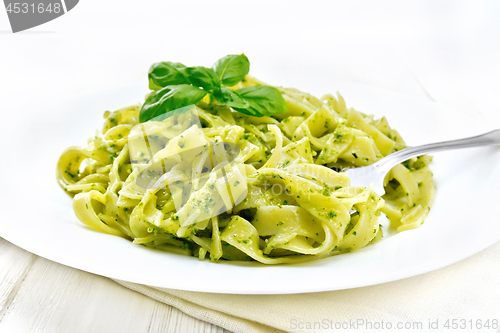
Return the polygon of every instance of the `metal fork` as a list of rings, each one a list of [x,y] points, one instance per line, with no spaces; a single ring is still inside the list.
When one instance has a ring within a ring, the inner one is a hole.
[[[348,169],[346,172],[350,179],[351,185],[355,186],[366,187],[372,185],[375,192],[380,195],[384,195],[385,191],[383,184],[384,178],[391,169],[400,163],[417,156],[448,150],[486,146],[500,145],[500,130],[498,129],[487,133],[467,138],[429,144],[407,148],[386,156],[375,163],[371,165],[364,167]]]

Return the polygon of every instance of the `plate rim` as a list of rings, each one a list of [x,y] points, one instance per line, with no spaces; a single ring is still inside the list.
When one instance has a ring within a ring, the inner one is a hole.
[[[292,294],[339,290],[358,288],[400,280],[430,272],[454,264],[482,251],[500,241],[500,234],[496,239],[491,238],[489,242],[482,242],[480,246],[476,246],[473,250],[468,251],[464,251],[448,260],[442,260],[435,264],[415,269],[410,269],[394,275],[389,278],[380,278],[375,280],[360,282],[356,280],[351,284],[345,284],[339,287],[327,288],[319,288],[308,285],[298,288],[292,290],[288,289],[282,289],[277,291],[255,288],[251,290],[245,289],[228,291],[217,288],[208,287],[205,285],[184,286],[176,280],[169,282],[170,286],[166,287],[158,286],[155,288],[165,288],[188,291],[227,294],[253,294],[257,295],[278,294]],[[113,273],[103,272],[100,266],[93,267],[87,263],[76,263],[71,260],[71,257],[60,255],[47,247],[43,248],[38,247],[33,243],[23,243],[23,236],[16,237],[15,233],[4,232],[0,227],[0,237],[13,244],[27,251],[51,261],[70,267],[113,279],[140,284],[144,284],[144,279],[140,280]],[[103,91],[82,93],[71,96],[60,102],[48,106],[43,109],[56,108],[60,108],[83,98],[97,98],[97,96],[103,96],[112,92],[117,92],[129,88],[138,87],[143,85],[142,81],[136,81]],[[405,96],[404,98],[417,99],[425,103],[441,106],[438,102],[427,100],[422,97],[369,84],[348,82],[349,85],[362,86],[367,89],[373,89],[384,90],[394,94]],[[158,285],[154,283],[146,285],[153,286]],[[116,237],[111,235],[105,235],[109,237]]]

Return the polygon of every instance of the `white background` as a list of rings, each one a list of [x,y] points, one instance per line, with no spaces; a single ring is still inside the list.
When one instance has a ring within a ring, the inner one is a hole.
[[[440,1],[432,0],[410,1],[181,1],[82,0],[72,11],[53,21],[21,33],[11,34],[6,12],[0,8],[0,130],[8,130],[9,114],[32,108],[45,109],[48,105],[83,94],[104,90],[139,80],[146,80],[148,67],[153,62],[162,60],[179,61],[189,65],[209,65],[224,54],[244,52],[250,58],[252,74],[273,84],[293,86],[307,90],[310,86],[317,95],[331,91],[318,91],[318,85],[341,91],[343,87],[334,85],[339,80],[375,85],[435,100],[472,114],[500,129],[500,1]],[[110,287],[101,290],[104,296],[120,298],[125,291],[119,288]],[[322,83],[307,81],[310,72],[322,73]],[[68,296],[60,295],[61,300],[82,291],[78,287],[67,290]],[[22,251],[11,250],[8,257],[15,261]],[[72,269],[67,278],[83,279]],[[147,302],[136,298],[132,306]],[[8,318],[24,318],[16,312]],[[53,279],[39,268],[42,277]],[[0,321],[7,310],[0,308]],[[33,292],[44,293],[36,287]]]
[[[348,80],[367,83],[412,93],[419,92],[416,77],[434,99],[462,109],[482,112],[499,111],[500,71],[500,1],[227,1],[82,0],[71,12],[55,20],[21,33],[11,34],[6,12],[0,9],[0,91],[4,112],[35,105],[39,106],[82,93],[96,91],[137,80],[146,80],[147,69],[152,62],[161,60],[180,61],[189,65],[209,65],[216,59],[228,53],[246,52],[250,60],[252,73],[267,80],[266,73],[276,67],[288,69],[290,77],[283,77],[271,83],[282,85],[298,83],[307,88],[307,69],[325,73],[325,78]]]

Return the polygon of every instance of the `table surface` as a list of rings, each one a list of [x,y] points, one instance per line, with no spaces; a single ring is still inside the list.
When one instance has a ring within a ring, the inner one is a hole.
[[[2,115],[8,117],[7,110],[19,112],[24,108],[51,102],[64,96],[100,91],[114,85],[134,81],[144,76],[144,65],[161,59],[192,51],[192,60],[217,58],[224,54],[243,51],[255,57],[257,71],[270,61],[272,66],[290,66],[291,72],[305,59],[328,61],[336,79],[367,83],[422,96],[481,116],[486,120],[499,122],[500,100],[497,95],[500,88],[500,3],[493,0],[472,2],[464,0],[437,4],[434,0],[401,2],[393,0],[370,2],[309,2],[306,8],[301,1],[287,1],[287,15],[275,15],[283,10],[283,1],[267,2],[259,0],[241,7],[229,1],[189,1],[174,4],[151,0],[141,2],[142,7],[137,8],[137,2],[128,0],[87,0],[81,2],[66,16],[24,33],[12,35],[5,13],[0,9],[0,74],[0,93],[4,93]],[[129,290],[106,278],[64,266],[34,255],[0,238],[0,332],[128,332],[225,332],[221,328],[188,316],[174,308]],[[213,36],[227,34],[246,38],[225,38],[233,42],[230,48],[220,44],[218,49],[213,47],[214,40],[198,38],[200,29]],[[155,15],[171,9],[177,12],[190,11],[190,25],[185,25],[181,15],[170,15],[167,23]],[[206,22],[205,17],[212,10],[226,10],[227,23]],[[167,43],[158,43],[153,32],[171,28],[178,33],[169,34]],[[25,97],[26,77],[31,85],[45,88],[30,90],[30,98]],[[259,59],[263,48],[269,48],[273,56]],[[186,44],[184,40],[197,37],[197,45]],[[68,83],[68,70],[78,79]],[[278,56],[293,54],[286,63]],[[279,31],[278,39],[268,31]],[[184,49],[179,54],[172,45]],[[119,5],[119,13],[113,11]]]
[[[222,333],[227,331],[221,328],[186,315],[175,308],[147,297],[123,287],[110,279],[61,265],[30,253],[0,238],[0,332],[187,332]]]

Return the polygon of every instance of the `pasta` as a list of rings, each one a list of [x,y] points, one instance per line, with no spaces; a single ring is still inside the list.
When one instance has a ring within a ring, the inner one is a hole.
[[[406,161],[393,169],[385,180],[386,193],[382,198],[371,189],[351,186],[344,169],[369,165],[387,155],[407,147],[400,134],[390,127],[385,117],[378,119],[347,107],[341,95],[325,95],[321,99],[292,88],[278,88],[287,104],[288,112],[260,117],[247,115],[205,98],[196,104],[174,112],[169,116],[138,123],[140,104],[104,114],[104,125],[88,143],[86,147],[72,147],[63,152],[57,164],[57,178],[60,185],[73,199],[73,207],[77,218],[83,223],[99,231],[132,240],[135,244],[210,260],[255,260],[265,264],[279,264],[306,261],[357,250],[381,239],[384,235],[378,219],[383,212],[399,232],[421,226],[429,211],[434,197],[434,186],[429,165],[431,157],[423,156]],[[234,89],[265,84],[247,75]]]

